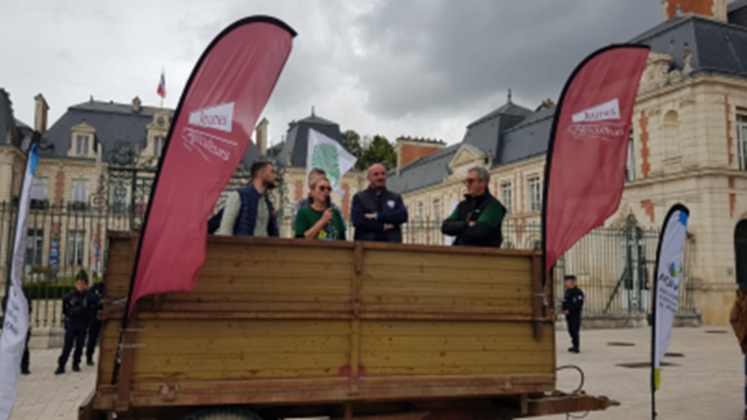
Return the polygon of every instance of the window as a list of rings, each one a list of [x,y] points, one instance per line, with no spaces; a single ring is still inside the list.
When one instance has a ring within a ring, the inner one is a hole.
[[[72,180],[72,194],[71,201],[74,203],[88,203],[88,180]]]
[[[529,196],[529,206],[531,212],[540,212],[542,207],[541,200],[541,194],[540,177],[533,177],[528,180]]]
[[[747,115],[738,115],[737,118],[738,149],[739,163],[739,170],[747,170]]]
[[[441,208],[440,199],[433,199],[433,220],[438,221],[442,220],[441,219]]]
[[[109,191],[109,205],[111,213],[124,213],[128,210],[127,208],[128,204],[127,200],[128,192],[127,186],[124,182],[120,181],[113,181],[108,185]]]
[[[154,156],[157,157],[161,157],[161,156],[165,142],[165,138],[160,136],[158,136],[154,138]]]
[[[41,200],[39,201],[47,200],[48,192],[48,178],[34,178],[31,185],[30,196],[31,200]]]
[[[78,135],[76,138],[76,155],[89,155],[89,141],[90,137],[85,135]]]
[[[511,184],[512,183],[509,182],[501,184],[502,198],[502,203],[506,209],[507,214],[511,214],[512,210],[512,191]]]
[[[424,219],[424,206],[423,202],[419,202],[418,205],[418,220],[422,222]]]
[[[625,178],[626,182],[630,182],[635,180],[635,157],[634,138],[634,134],[632,129],[631,129],[628,147],[626,166],[626,171]]]
[[[24,261],[24,265],[29,266],[42,266],[42,259],[44,235],[42,229],[27,229],[26,248],[26,252]]]
[[[67,259],[67,264],[73,266],[79,266],[83,265],[85,245],[85,231],[68,231],[68,238],[66,251]]]

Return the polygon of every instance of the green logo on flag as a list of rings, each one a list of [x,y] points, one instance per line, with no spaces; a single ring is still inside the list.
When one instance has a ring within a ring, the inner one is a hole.
[[[339,185],[340,179],[339,157],[338,154],[337,149],[334,145],[326,144],[317,144],[314,148],[311,161],[312,168],[317,168],[322,169],[326,172],[327,176],[331,183],[333,188],[335,188]]]

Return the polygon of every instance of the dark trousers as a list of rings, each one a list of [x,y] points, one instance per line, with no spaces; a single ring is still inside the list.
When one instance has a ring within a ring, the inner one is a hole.
[[[31,329],[28,329],[25,344],[24,350],[21,361],[21,372],[28,372],[30,369],[30,354],[28,345],[31,335]]]
[[[65,342],[64,343],[63,351],[58,361],[58,366],[64,368],[66,364],[74,345],[75,345],[75,351],[73,355],[73,366],[79,366],[81,361],[88,327],[88,323],[71,323],[66,326]]]
[[[574,314],[566,315],[566,319],[568,330],[572,340],[572,344],[573,348],[578,349],[580,348],[580,341],[579,332],[581,324],[581,314]]]
[[[97,320],[93,320],[89,326],[86,352],[86,356],[88,361],[92,361],[93,356],[99,335],[101,326],[101,321]]]

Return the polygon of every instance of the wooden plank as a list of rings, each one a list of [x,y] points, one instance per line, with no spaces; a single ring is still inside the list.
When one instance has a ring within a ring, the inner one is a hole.
[[[374,377],[405,376],[450,375],[489,375],[512,374],[546,374],[548,377],[548,384],[551,383],[554,387],[554,371],[551,364],[540,364],[535,363],[523,365],[499,365],[491,364],[482,366],[476,365],[425,366],[410,366],[406,367],[396,366],[366,366],[367,381]]]
[[[140,333],[144,336],[151,336],[200,339],[207,338],[219,338],[227,336],[238,337],[250,337],[267,335],[280,336],[321,336],[334,335],[347,336],[349,332],[349,322],[343,321],[321,321],[301,320],[293,321],[283,320],[279,321],[271,320],[267,321],[251,320],[228,321],[222,322],[195,320],[170,320],[160,321],[154,320],[138,322],[139,328],[145,330]],[[108,329],[104,333],[111,333]]]
[[[137,337],[137,343],[146,346],[138,350],[138,354],[149,355],[183,355],[253,353],[320,353],[338,351],[349,352],[351,344],[348,336],[282,336],[268,335],[248,337],[227,336],[204,339],[164,337],[142,333]],[[101,354],[114,356],[114,349],[103,350]]]
[[[210,372],[225,371],[232,372],[274,369],[316,369],[320,368],[333,369],[336,375],[339,369],[349,363],[349,356],[347,352],[321,352],[319,353],[298,353],[294,354],[272,353],[256,353],[181,355],[167,356],[151,355],[147,358],[137,358],[134,367],[134,372],[162,372],[171,373],[188,372]]]
[[[433,321],[414,322],[386,321],[379,322],[369,321],[362,324],[361,332],[362,336],[431,336],[435,335],[442,336],[481,336],[485,337],[492,336],[513,336],[520,335],[528,337],[532,337],[532,327],[530,323],[497,322],[470,322],[448,321],[439,322]],[[550,331],[555,327],[547,324],[545,328]]]
[[[503,351],[378,351],[374,352],[364,349],[361,355],[361,363],[367,367],[420,367],[443,366],[520,366],[540,364],[552,365],[552,359],[556,356],[553,350],[546,350],[515,352]]]
[[[497,258],[493,256],[475,255],[434,254],[419,252],[383,252],[367,251],[365,257],[367,267],[374,266],[437,267],[455,270],[476,270],[519,271],[524,270],[528,272],[531,268],[531,258],[521,256]]]
[[[184,386],[184,384],[197,382],[230,381],[272,379],[287,379],[285,380],[308,378],[339,378],[339,367],[320,367],[307,369],[280,368],[276,369],[232,370],[216,370],[206,371],[192,370],[181,372],[143,371],[133,373],[133,381],[139,384],[173,382],[180,382],[180,386]],[[341,388],[340,392],[344,392]]]
[[[351,279],[354,275],[351,266],[329,263],[320,263],[303,265],[299,265],[291,263],[277,263],[277,266],[268,266],[259,262],[247,262],[243,261],[232,265],[204,265],[200,271],[200,276],[210,277],[231,276],[241,276],[248,279],[257,278],[295,278],[313,277],[316,275],[322,278]],[[326,277],[321,277],[322,272]]]
[[[442,268],[422,267],[387,266],[367,266],[365,273],[366,281],[380,281],[443,284],[481,284],[511,286],[528,286],[531,282],[531,274],[521,271],[505,271],[495,272],[482,269],[476,270],[451,270]]]
[[[362,291],[363,295],[390,296],[441,297],[455,297],[453,298],[465,297],[491,299],[532,299],[532,288],[514,287],[509,288],[505,287],[486,286],[478,287],[466,287],[460,284],[452,285],[417,285],[408,285],[401,283],[387,283],[365,282]]]
[[[212,264],[226,264],[233,265],[239,262],[263,262],[269,265],[278,263],[313,264],[323,262],[351,266],[353,262],[353,256],[348,249],[332,249],[312,247],[286,247],[276,246],[252,247],[216,244],[207,248],[206,261]]]
[[[425,305],[456,306],[471,307],[478,306],[482,307],[507,308],[512,308],[523,313],[524,308],[531,313],[531,299],[528,297],[523,299],[517,298],[479,298],[475,297],[471,298],[454,297],[408,296],[388,296],[382,295],[364,294],[363,301],[365,304],[374,305],[380,304],[397,305],[416,304]]]
[[[514,340],[515,337],[505,336],[433,336],[426,337],[420,336],[415,337],[401,336],[392,337],[380,336],[366,336],[361,339],[361,347],[369,351],[392,351],[404,349],[411,351],[423,350],[454,351],[501,351],[516,352],[546,350],[553,351],[552,342],[548,340],[540,341],[528,340],[524,337],[518,336],[524,340]]]
[[[403,244],[364,242],[364,249],[378,251],[408,252],[438,254],[461,255],[471,255],[497,257],[526,256],[530,256],[538,253],[538,251],[522,250],[512,250],[491,248],[479,247],[463,247],[443,246],[425,245]]]
[[[260,293],[254,294],[242,293],[238,294],[226,293],[220,293],[200,294],[180,292],[165,294],[164,304],[182,302],[203,302],[207,303],[212,302],[224,302],[228,305],[233,304],[270,303],[302,303],[317,302],[342,303],[349,302],[350,297],[350,293],[334,294],[324,294],[298,295],[290,293],[264,294]]]

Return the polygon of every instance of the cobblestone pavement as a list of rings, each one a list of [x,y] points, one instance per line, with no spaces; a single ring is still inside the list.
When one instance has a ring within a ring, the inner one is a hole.
[[[683,357],[669,357],[664,360],[676,366],[663,367],[661,389],[657,394],[658,420],[742,420],[744,392],[743,359],[731,330],[724,327],[677,328],[673,332],[669,353],[680,353]],[[558,332],[558,365],[575,364],[584,370],[586,377],[584,389],[591,395],[605,395],[622,402],[621,406],[612,408],[605,412],[591,413],[585,418],[591,420],[600,419],[611,420],[650,419],[649,368],[626,368],[617,365],[629,363],[644,363],[650,360],[650,329],[582,331],[582,353],[578,355],[567,353],[568,335],[563,332]],[[83,366],[80,373],[71,373],[69,365],[67,374],[59,376],[53,374],[60,349],[31,350],[31,375],[22,376],[17,402],[11,420],[72,420],[77,418],[77,408],[93,388],[96,368]],[[569,370],[560,372],[558,386],[562,390],[572,390],[578,385],[578,373]],[[563,416],[544,417],[551,420],[567,419]]]

